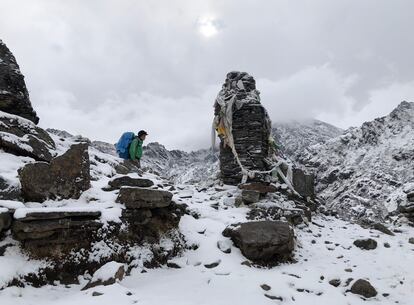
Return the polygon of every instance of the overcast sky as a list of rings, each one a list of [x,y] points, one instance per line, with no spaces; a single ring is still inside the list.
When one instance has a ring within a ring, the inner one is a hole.
[[[414,0],[273,0],[214,0],[141,0],[1,0],[0,15],[0,37],[14,53],[25,77],[32,103],[40,118],[40,126],[64,129],[74,134],[81,134],[94,139],[115,143],[123,131],[145,129],[150,133],[149,141],[158,141],[167,147],[189,150],[209,146],[213,103],[227,72],[234,70],[246,71],[255,77],[262,99],[273,121],[314,117],[344,128],[355,126],[379,116],[385,115],[403,100],[414,101],[414,17]]]

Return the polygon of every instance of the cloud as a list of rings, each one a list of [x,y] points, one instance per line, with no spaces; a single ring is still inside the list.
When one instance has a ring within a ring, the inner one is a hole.
[[[228,1],[216,0],[196,1],[174,0],[167,1],[101,0],[55,0],[3,0],[0,15],[1,37],[15,54],[25,76],[34,108],[40,113],[41,124],[81,132],[95,139],[115,139],[123,128],[129,130],[143,125],[154,131],[150,140],[158,140],[172,147],[194,148],[204,142],[200,140],[200,130],[210,128],[210,107],[228,71],[235,70],[247,71],[257,79],[263,102],[268,108],[274,120],[312,116],[322,118],[343,126],[374,118],[377,108],[369,109],[374,100],[400,98],[399,94],[387,95],[393,85],[398,90],[414,81],[414,71],[411,67],[414,38],[409,31],[414,25],[412,14],[414,2],[409,0],[377,0],[251,1]],[[211,36],[207,37],[200,32],[200,22],[204,20],[202,24]],[[132,124],[132,114],[141,121]]]

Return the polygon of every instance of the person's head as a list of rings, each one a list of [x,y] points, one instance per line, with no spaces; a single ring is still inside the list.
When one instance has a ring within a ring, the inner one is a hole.
[[[138,138],[140,138],[143,142],[148,134],[146,131],[142,130],[141,129],[138,133]]]

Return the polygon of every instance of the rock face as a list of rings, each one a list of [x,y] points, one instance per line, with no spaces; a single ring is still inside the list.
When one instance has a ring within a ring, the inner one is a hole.
[[[220,167],[223,183],[235,185],[241,182],[242,176],[241,170],[229,145],[228,136],[223,130],[224,125],[223,120],[228,120],[232,121],[232,134],[234,141],[234,146],[241,163],[246,169],[263,171],[268,169],[265,160],[269,153],[269,138],[271,130],[271,123],[266,111],[260,102],[260,94],[256,87],[254,78],[245,72],[229,72],[227,76],[222,88],[217,97],[215,104],[215,124],[221,140],[220,147]]]
[[[412,183],[414,175],[414,169],[412,165],[414,160],[414,102],[402,102],[389,115],[364,123],[361,127],[348,129],[340,136],[309,147],[298,157],[299,161],[315,173],[316,191],[319,197],[340,216],[347,219],[352,218],[356,220],[367,218],[373,221],[383,222],[388,215],[396,211],[398,207],[407,201],[405,190]]]
[[[90,186],[90,167],[88,149],[88,145],[81,143],[72,146],[67,152],[51,161],[50,164],[42,162],[38,162],[29,164],[19,170],[19,175],[22,188],[22,195],[26,201],[35,201],[42,202],[47,199],[55,199],[60,198],[67,199],[71,198],[78,199],[83,191],[87,190]]]
[[[55,148],[55,143],[46,131],[38,127],[32,122],[14,115],[3,112],[0,111],[0,148],[12,154],[31,157],[38,161],[44,161],[48,162],[53,158],[51,153]]]
[[[234,243],[241,251],[245,257],[255,262],[273,265],[290,259],[294,248],[294,237],[293,232],[288,223],[279,221],[258,221],[256,222],[249,222],[241,224],[235,228],[228,227],[223,231],[223,235],[231,238]]]
[[[5,44],[0,39],[0,111],[2,111],[20,116],[29,120],[36,124],[38,123],[39,119],[33,109],[29,98],[29,94],[25,84],[24,77],[21,73],[15,58]]]
[[[137,187],[122,187],[119,192],[117,202],[125,204],[126,208],[134,209],[149,208],[149,209],[166,207],[170,205],[172,197],[172,193],[166,191],[158,190],[148,189]]]
[[[377,295],[377,291],[376,290],[368,281],[361,279],[359,279],[353,284],[350,291],[355,294],[361,295],[367,298],[375,297]]]

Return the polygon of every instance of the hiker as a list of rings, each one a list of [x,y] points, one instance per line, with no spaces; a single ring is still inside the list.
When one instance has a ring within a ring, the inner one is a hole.
[[[148,134],[145,130],[139,131],[137,136],[132,132],[124,132],[119,140],[116,145],[116,150],[120,158],[127,160],[133,163],[138,167],[140,167],[140,160],[142,156],[143,150],[142,146],[145,139]]]
[[[132,160],[139,168],[141,167],[140,162],[143,152],[143,147],[142,149],[143,142],[148,134],[147,133],[146,131],[142,130],[138,132],[138,136],[133,139],[129,147],[129,154],[130,160]]]

